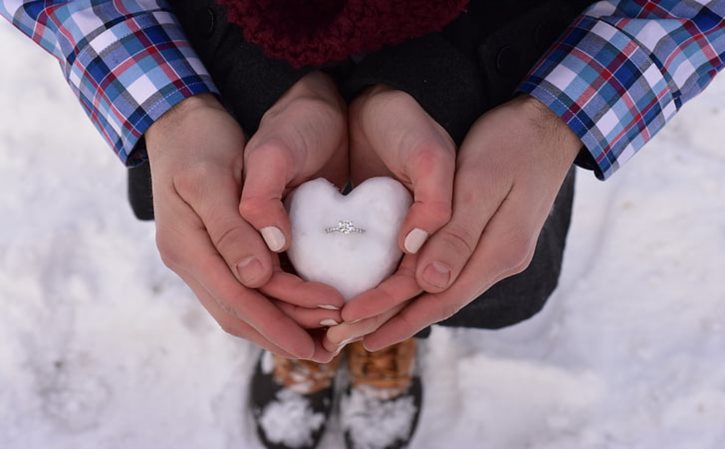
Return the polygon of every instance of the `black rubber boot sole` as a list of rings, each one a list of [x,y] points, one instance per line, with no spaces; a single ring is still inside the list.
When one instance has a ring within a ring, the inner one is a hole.
[[[319,443],[324,433],[332,409],[334,389],[334,378],[330,387],[311,394],[301,394],[292,392],[275,381],[273,372],[266,373],[263,369],[263,359],[266,353],[262,352],[257,362],[250,384],[250,406],[256,429],[261,442],[268,449],[314,449]],[[280,399],[280,394],[294,394],[300,397],[314,414],[322,414],[324,419],[318,429],[314,431],[307,442],[301,445],[291,446],[284,443],[271,441],[261,423],[265,409]]]

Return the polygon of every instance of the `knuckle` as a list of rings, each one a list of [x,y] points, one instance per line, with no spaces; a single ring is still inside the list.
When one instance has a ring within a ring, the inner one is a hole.
[[[397,318],[400,325],[399,327],[405,331],[406,335],[413,335],[420,331],[428,325],[433,323],[437,321],[431,317],[426,318],[427,322],[421,322],[409,316],[410,314],[400,313]]]
[[[181,259],[178,249],[178,246],[170,239],[164,235],[157,234],[156,239],[156,245],[163,264],[174,271],[180,265]]]
[[[261,198],[253,197],[243,197],[240,202],[239,207],[239,212],[243,218],[248,219],[252,219],[256,217],[264,216],[265,206],[265,202]]]
[[[222,230],[214,232],[211,236],[214,246],[223,254],[228,250],[236,250],[244,246],[244,232],[240,225],[229,225]]]
[[[520,273],[528,267],[533,257],[536,241],[533,237],[525,233],[521,233],[512,237],[508,242],[506,250],[502,256],[503,262],[511,275]]]
[[[244,338],[243,332],[238,329],[231,320],[223,319],[218,321],[218,325],[219,325],[222,331],[230,335],[240,338]]]
[[[473,253],[478,237],[464,227],[456,225],[449,225],[441,230],[439,236],[442,242],[453,250],[455,254],[464,254],[469,255]]]
[[[436,201],[434,202],[428,202],[426,205],[428,215],[431,220],[438,224],[443,225],[449,222],[452,216],[452,205],[448,202]]]
[[[306,153],[306,144],[303,133],[294,126],[288,125],[281,129],[275,128],[263,134],[255,134],[246,145],[244,152],[245,172],[248,180],[257,181],[259,177],[269,176],[270,173],[279,172],[278,176],[299,163],[297,153]]]
[[[185,198],[194,198],[199,196],[203,192],[204,180],[213,179],[218,176],[218,169],[210,163],[200,162],[185,169],[174,176],[174,186],[181,196]]]
[[[452,174],[455,166],[455,160],[453,148],[435,139],[431,139],[418,143],[414,148],[412,161],[414,169],[419,173],[433,173],[439,171],[445,171]]]
[[[512,274],[518,274],[526,270],[529,266],[532,260],[533,256],[533,251],[529,251],[529,252],[519,259],[518,263],[514,264],[512,268]]]
[[[460,306],[450,301],[445,301],[441,300],[438,304],[435,322],[442,321],[452,317],[460,311]]]

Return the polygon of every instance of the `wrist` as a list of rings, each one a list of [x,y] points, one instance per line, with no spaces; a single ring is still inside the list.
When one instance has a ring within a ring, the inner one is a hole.
[[[147,146],[152,147],[154,142],[161,138],[169,132],[174,132],[188,120],[201,112],[211,109],[220,110],[225,110],[213,94],[203,93],[186,98],[171,108],[155,121],[147,130],[145,134],[145,138],[147,142]]]
[[[517,97],[512,101],[517,102],[522,109],[524,116],[528,118],[531,124],[540,134],[544,142],[551,142],[556,149],[561,151],[561,155],[569,162],[573,162],[583,145],[580,139],[562,119],[557,115],[546,105],[534,97],[525,94]]]

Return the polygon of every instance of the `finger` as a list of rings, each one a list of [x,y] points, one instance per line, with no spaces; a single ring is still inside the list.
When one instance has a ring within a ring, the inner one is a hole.
[[[313,351],[312,342],[308,334],[302,329],[290,318],[283,313],[266,298],[255,290],[248,290],[236,283],[228,273],[221,272],[221,261],[213,256],[200,257],[203,268],[196,277],[200,282],[213,296],[230,305],[237,315],[242,318],[270,341],[300,358],[310,358]]]
[[[308,359],[316,362],[325,364],[330,362],[337,354],[333,352],[326,350],[322,343],[323,336],[321,335],[314,338],[315,345],[315,349],[313,355]]]
[[[541,226],[536,220],[532,220],[527,212],[525,195],[519,196],[512,192],[488,224],[472,256],[456,282],[447,290],[440,293],[426,294],[409,303],[401,312],[364,339],[365,347],[372,351],[379,350],[411,337],[424,328],[453,316],[462,308],[502,279],[520,272],[528,266],[534,251]],[[522,223],[522,228],[512,229],[511,223]]]
[[[371,333],[375,331],[403,308],[405,304],[400,304],[382,314],[356,322],[345,322],[339,325],[331,327],[328,329],[323,342],[325,349],[331,352],[338,352],[340,347]]]
[[[159,242],[160,248],[164,245],[166,256],[165,263],[175,272],[186,272],[198,282],[220,304],[225,304],[234,315],[251,326],[268,340],[289,353],[301,358],[309,358],[314,351],[314,343],[309,335],[292,320],[271,303],[268,299],[255,290],[250,290],[239,284],[224,261],[214,247],[209,236],[204,228],[191,228],[187,227],[169,241],[169,236],[165,236],[165,240]],[[180,214],[195,215],[192,210],[177,203]]]
[[[292,305],[312,309],[318,308],[335,311],[341,309],[345,302],[341,294],[333,288],[325,284],[317,282],[307,282],[297,276],[285,272],[280,269],[276,269],[269,282],[259,289],[267,296],[283,301]]]
[[[409,254],[417,253],[429,237],[448,222],[451,217],[451,206],[453,195],[453,190],[455,167],[455,153],[453,147],[444,140],[436,138],[425,143],[413,151],[414,156],[409,158],[407,172],[411,183],[414,196],[414,201],[405,218],[400,233],[400,247]]]
[[[460,164],[456,178],[453,202],[453,216],[445,226],[433,235],[419,255],[416,277],[418,284],[428,293],[438,293],[450,287],[456,280],[478,244],[481,234],[491,218],[511,191],[510,181],[504,180],[474,164]]]
[[[188,275],[182,276],[182,278],[190,287],[204,307],[217,322],[223,330],[227,333],[252,342],[269,351],[286,358],[299,358],[285,351],[265,338],[250,326],[237,318],[231,313],[225,310],[225,306],[216,302],[202,286]],[[318,336],[314,341],[315,346],[313,355],[307,359],[320,363],[329,363],[334,357],[333,353],[324,349],[322,342],[322,336]]]
[[[190,287],[203,306],[216,321],[224,332],[252,342],[269,351],[284,357],[291,358],[292,355],[270,342],[250,326],[243,321],[225,311],[223,307],[218,304],[200,284],[187,274],[180,275],[185,283]]]
[[[239,194],[239,184],[233,172],[214,168],[206,168],[192,176],[175,178],[174,186],[179,195],[193,210],[201,220],[214,246],[238,281],[250,288],[256,288],[267,282],[272,274],[272,262],[269,252],[257,233],[244,220],[238,210]]]
[[[288,316],[305,329],[317,329],[335,326],[342,322],[339,311],[319,309],[313,309],[295,306],[281,301],[274,301],[274,304]]]
[[[353,322],[377,316],[384,313],[400,304],[408,301],[421,293],[421,289],[415,278],[416,256],[405,255],[402,260],[398,270],[390,277],[374,288],[351,299],[342,309],[342,317],[345,322]]]
[[[288,184],[292,180],[291,169],[295,162],[291,158],[290,152],[285,143],[278,140],[272,140],[260,146],[253,136],[245,151],[245,179],[240,203],[238,207],[241,214],[254,228],[258,230],[270,250],[277,253],[286,250],[290,241],[291,227],[282,199]]]

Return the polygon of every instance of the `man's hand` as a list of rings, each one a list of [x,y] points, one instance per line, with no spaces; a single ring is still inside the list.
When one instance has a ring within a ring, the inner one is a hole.
[[[317,74],[310,74],[286,93],[262,120],[259,131],[252,140],[259,143],[245,149],[244,135],[236,123],[211,95],[205,95],[189,98],[167,113],[150,128],[146,136],[152,175],[158,245],[163,261],[189,285],[207,309],[227,332],[251,340],[272,351],[285,356],[326,361],[331,356],[302,327],[320,327],[320,320],[329,319],[339,320],[339,312],[327,309],[342,306],[343,300],[334,289],[317,283],[307,283],[280,270],[277,256],[268,250],[281,251],[289,244],[287,214],[280,214],[281,200],[287,188],[322,171],[334,180],[336,176],[344,178],[346,163],[344,107],[335,102],[336,116],[326,93],[318,95],[307,86],[323,87],[325,81]],[[250,215],[265,239],[241,215]],[[251,191],[243,199],[242,182]],[[270,148],[271,156],[263,155],[260,148]],[[270,221],[260,222],[259,217],[273,217]]]
[[[386,303],[370,301],[385,284],[359,297],[343,309],[343,319],[351,322],[363,320],[347,326],[345,335],[336,336],[344,339],[361,335],[361,330],[375,330],[363,339],[368,350],[377,350],[408,338],[430,325],[448,318],[499,281],[524,270],[531,261],[538,237],[564,179],[582,145],[576,135],[556,116],[543,105],[529,97],[522,96],[485,114],[473,125],[458,154],[453,205],[453,215],[449,223],[431,237],[417,258],[414,270],[410,266],[408,272],[427,293],[413,300],[400,291],[386,297]],[[393,307],[402,306],[401,311],[383,324],[375,323]]]

